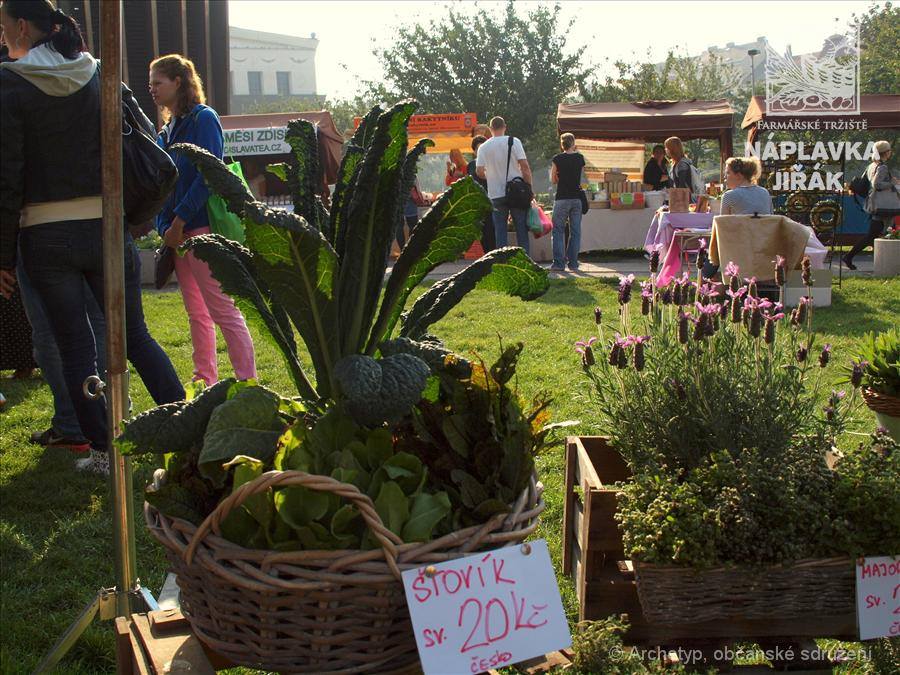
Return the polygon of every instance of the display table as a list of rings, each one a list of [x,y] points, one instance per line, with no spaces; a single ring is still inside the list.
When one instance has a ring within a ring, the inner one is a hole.
[[[580,252],[634,248],[641,248],[644,242],[647,224],[652,212],[648,209],[621,210],[601,209],[591,209],[582,218]],[[530,250],[532,259],[538,262],[552,261],[552,234],[548,234],[538,239],[530,238]],[[549,210],[547,215],[553,215]]]
[[[705,233],[710,230],[715,213],[670,213],[666,210],[660,208],[654,215],[645,238],[644,247],[648,252],[659,251],[662,263],[657,282],[661,285],[666,285],[680,272],[682,265],[682,238],[673,236],[676,230],[697,230]]]

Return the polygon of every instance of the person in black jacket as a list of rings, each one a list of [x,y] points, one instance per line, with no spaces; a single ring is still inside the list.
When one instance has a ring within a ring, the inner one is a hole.
[[[100,87],[98,62],[86,51],[78,24],[46,0],[4,0],[0,8],[0,24],[12,61],[0,64],[0,240],[0,290],[6,296],[14,285],[17,250],[25,272],[44,305],[60,353],[66,385],[82,430],[92,446],[90,456],[80,461],[79,468],[108,473],[106,412],[103,400],[89,400],[81,393],[84,380],[98,372],[94,337],[86,315],[86,286],[101,305],[103,296],[102,190],[100,164]],[[136,251],[130,236],[126,233],[125,264],[126,345],[129,357],[157,404],[183,399],[184,391],[169,359],[147,331],[142,311],[139,285],[135,283]],[[130,107],[139,109],[129,91],[122,92]]]
[[[652,185],[652,190],[660,190],[669,186],[668,165],[665,156],[665,149],[663,145],[658,144],[653,147],[651,157],[644,168],[643,177],[643,183]]]

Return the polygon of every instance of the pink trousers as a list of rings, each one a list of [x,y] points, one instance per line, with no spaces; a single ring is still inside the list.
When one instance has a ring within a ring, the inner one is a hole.
[[[230,297],[226,295],[212,275],[208,265],[189,253],[175,256],[175,271],[189,320],[193,348],[194,380],[202,380],[211,385],[218,381],[215,325],[219,326],[226,342],[228,354],[236,377],[240,380],[257,378],[254,347],[244,318]],[[188,232],[189,237],[211,232],[207,226]]]

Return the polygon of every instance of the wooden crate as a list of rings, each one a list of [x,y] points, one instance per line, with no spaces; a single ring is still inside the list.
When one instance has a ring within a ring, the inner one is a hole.
[[[809,615],[798,621],[740,620],[682,624],[648,623],[643,616],[637,594],[632,563],[624,557],[621,533],[614,518],[618,502],[614,483],[630,479],[630,471],[619,453],[603,437],[568,437],[567,441],[564,515],[563,572],[574,578],[579,605],[579,620],[602,619],[611,615],[626,614],[631,626],[624,638],[627,644],[652,646],[726,643],[733,640],[791,642],[801,639],[826,637],[854,641],[858,639],[855,614],[834,617]]]

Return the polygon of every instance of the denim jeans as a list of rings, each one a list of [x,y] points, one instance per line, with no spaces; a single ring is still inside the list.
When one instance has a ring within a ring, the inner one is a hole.
[[[517,238],[517,245],[530,255],[529,231],[527,225],[528,209],[509,208],[506,197],[492,199],[493,209],[492,213],[494,225],[496,248],[508,246],[507,221],[510,214],[515,226]]]
[[[553,226],[552,233],[553,267],[564,268],[567,261],[570,270],[578,270],[578,256],[580,249],[582,210],[582,204],[580,199],[557,199],[554,203],[552,214],[552,220]],[[566,226],[567,220],[569,227],[569,240],[567,246],[565,240]]]
[[[20,240],[23,268],[43,305],[60,354],[64,379],[82,432],[97,450],[107,449],[107,420],[104,400],[88,400],[81,391],[85,378],[98,373],[95,339],[87,316],[88,294],[102,307],[103,289],[103,251],[100,219],[47,223],[21,229]],[[126,234],[124,292],[127,355],[156,403],[172,402],[184,398],[184,390],[169,359],[147,330],[142,311],[138,255],[131,237]]]
[[[84,438],[64,378],[61,358],[51,326],[43,303],[25,271],[20,253],[17,266],[17,280],[26,313],[32,329],[32,338],[34,357],[51,391],[54,404],[54,412],[51,423],[52,428],[61,435],[73,439]],[[106,364],[105,339],[105,319],[99,305],[85,282],[86,312],[95,343],[99,364]]]

